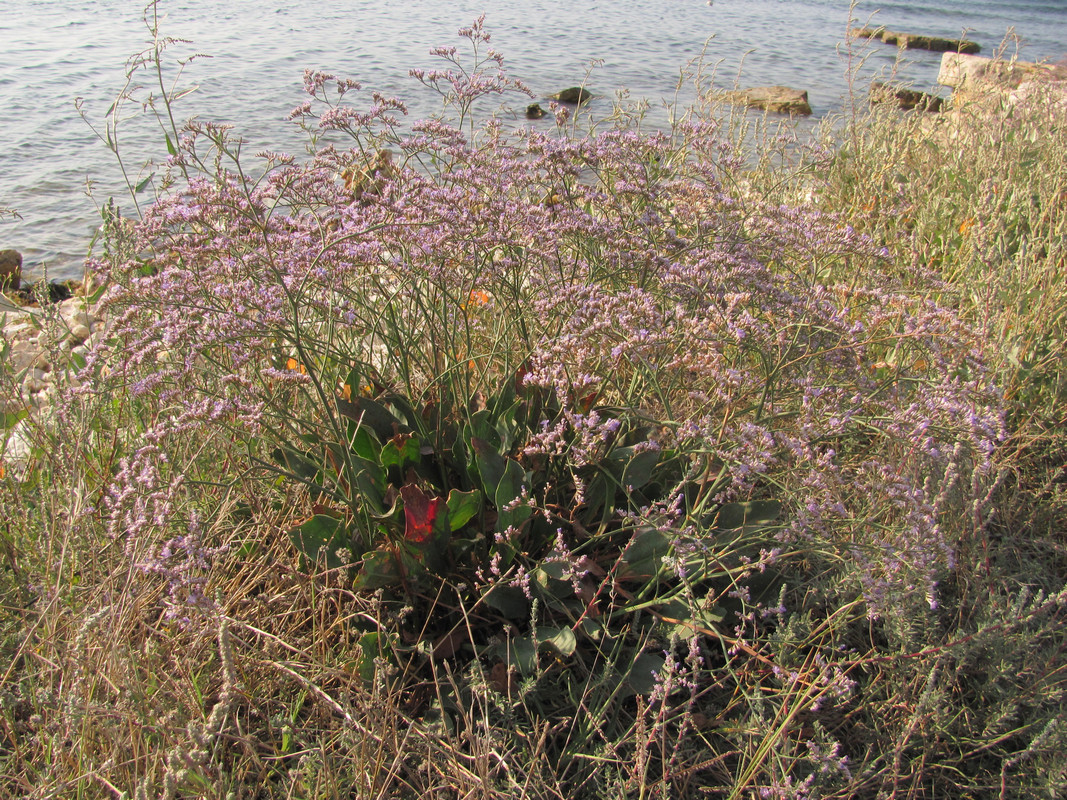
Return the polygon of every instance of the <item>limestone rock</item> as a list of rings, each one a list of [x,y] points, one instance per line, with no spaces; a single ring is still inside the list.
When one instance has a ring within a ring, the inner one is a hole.
[[[552,99],[562,103],[578,105],[585,103],[592,98],[592,93],[586,89],[581,87],[570,87],[550,96]]]
[[[953,105],[957,107],[973,103],[980,105],[1003,102],[1011,104],[1025,99],[1035,92],[1047,92],[1047,100],[1059,109],[1067,105],[1067,69],[1061,66],[1019,61],[1008,61],[956,53],[945,53],[942,57],[938,79],[939,83],[953,88]]]
[[[1026,81],[1033,78],[1042,68],[1038,63],[1003,61],[985,57],[953,53],[945,53],[942,57],[938,78],[940,84],[951,87],[957,91],[975,91],[984,92],[992,90],[1009,91],[1016,88]]]
[[[905,110],[918,109],[931,112],[942,111],[945,99],[928,93],[896,86],[880,82],[872,83],[869,99],[871,103],[886,104],[894,104]]]
[[[726,92],[722,97],[728,102],[765,110],[776,113],[784,113],[802,115],[810,115],[812,111],[806,91],[798,90],[783,86],[770,86],[768,87],[757,87],[736,91]]]
[[[0,290],[18,290],[21,282],[23,259],[22,254],[13,248],[0,251]]]

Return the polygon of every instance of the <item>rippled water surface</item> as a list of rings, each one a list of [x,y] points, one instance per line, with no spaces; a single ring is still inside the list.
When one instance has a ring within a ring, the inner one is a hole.
[[[588,85],[602,95],[591,110],[607,109],[616,89],[656,102],[673,96],[680,69],[704,52],[719,85],[731,84],[740,69],[744,85],[785,84],[808,90],[817,116],[840,109],[846,90],[847,55],[840,46],[849,16],[849,3],[832,0],[541,0],[502,4],[456,0],[385,2],[378,0],[161,0],[161,33],[191,41],[174,43],[166,55],[184,59],[197,52],[212,56],[187,63],[178,85],[200,87],[177,106],[178,115],[229,122],[249,141],[248,153],[261,148],[302,152],[304,139],[284,116],[304,99],[301,74],[308,67],[356,78],[366,87],[404,98],[415,118],[437,111],[439,100],[406,75],[410,67],[434,68],[430,47],[457,43],[455,32],[483,12],[496,49],[505,54],[508,71],[543,95],[580,82],[595,60]],[[127,57],[145,48],[149,38],[137,0],[4,0],[0,13],[0,206],[18,209],[23,220],[0,221],[0,248],[14,247],[24,252],[28,273],[76,277],[99,218],[94,204],[114,195],[127,212],[130,203],[112,156],[75,109],[75,98],[81,97],[86,118],[102,131],[106,111],[123,85]],[[957,37],[964,31],[990,54],[1011,26],[1027,44],[1020,57],[1059,59],[1067,50],[1067,0],[1008,2],[944,0],[937,2],[887,2],[855,9],[856,19],[884,25],[894,30]],[[132,174],[146,158],[166,156],[162,132],[132,119],[120,126],[120,145]],[[934,84],[940,55],[910,51],[906,76],[921,88]],[[869,73],[892,64],[896,50],[876,44],[866,67]],[[146,85],[151,76],[139,71],[134,83]],[[86,181],[93,181],[95,200],[85,195]]]

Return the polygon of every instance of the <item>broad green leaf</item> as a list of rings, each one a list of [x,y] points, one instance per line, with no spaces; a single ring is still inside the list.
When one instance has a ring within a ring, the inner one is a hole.
[[[403,432],[407,433],[411,431],[409,427],[401,423],[399,419],[384,406],[377,402],[368,398],[358,397],[348,400],[339,396],[336,400],[338,412],[346,418],[369,427],[380,441],[385,441],[397,434]]]
[[[659,450],[645,450],[634,455],[625,466],[622,477],[622,486],[627,492],[644,487],[650,480],[654,469],[659,462],[660,454]]]
[[[526,479],[526,475],[521,465],[513,459],[508,458],[505,462],[504,471],[497,486],[494,500],[498,513],[497,530],[502,532],[511,527],[518,529],[533,514],[533,509],[523,501],[509,509],[514,502],[521,499]]]
[[[719,507],[714,516],[713,527],[720,530],[731,530],[744,528],[757,529],[770,526],[778,519],[782,507],[780,502],[772,500],[762,500],[746,502],[728,503]]]
[[[361,425],[355,422],[350,422],[351,426],[349,437],[350,446],[351,450],[363,459],[373,462],[378,461],[381,453],[381,444],[371,430],[369,426]]]
[[[488,444],[489,448],[498,453],[502,450],[502,443],[499,433],[493,423],[492,418],[488,409],[483,409],[471,415],[468,425],[468,434],[464,437],[473,443],[474,438],[480,439]]]
[[[656,675],[663,669],[665,662],[663,657],[650,653],[642,653],[635,660],[626,676],[626,684],[633,693],[639,695],[649,695],[656,685]]]
[[[673,624],[672,632],[683,638],[689,637],[703,629],[712,629],[725,618],[725,612],[714,606],[709,609],[694,609],[689,602],[680,597],[676,597],[655,607],[656,613],[660,615],[666,623]]]
[[[624,552],[622,557],[628,568],[622,577],[643,579],[655,577],[663,568],[663,558],[669,554],[672,544],[671,538],[658,529],[649,527],[640,529],[634,533],[631,542]]]
[[[575,652],[577,642],[574,632],[568,627],[557,629],[538,629],[539,644],[558,655],[568,657]]]
[[[320,514],[312,517],[300,525],[289,530],[290,537],[301,554],[301,561],[305,569],[311,568],[321,560],[327,568],[333,569],[345,566],[347,562],[343,561],[337,554],[339,550],[350,548],[350,538],[344,521]]]
[[[3,421],[0,424],[3,428],[8,429],[15,427],[21,420],[26,418],[30,413],[26,410],[19,410],[21,411],[9,412],[4,412],[0,418]]]
[[[166,142],[167,149],[168,153],[172,156],[177,156],[178,154],[177,150],[173,141],[169,134],[165,131],[164,131]]]
[[[287,447],[276,447],[272,452],[272,456],[277,463],[289,471],[290,475],[300,481],[322,492],[330,493],[328,489],[322,485],[320,478],[320,467],[292,449]]]
[[[389,639],[378,632],[373,631],[363,634],[358,641],[359,652],[354,665],[356,674],[366,683],[372,683],[376,674],[376,660],[380,658],[392,660],[392,649],[389,645]]]
[[[396,555],[392,552],[384,550],[375,550],[364,554],[362,565],[353,583],[353,588],[358,591],[370,591],[402,585],[402,573]]]
[[[453,532],[459,530],[480,512],[482,508],[482,494],[477,491],[462,492],[457,489],[452,489],[449,493],[447,501],[449,528]]]
[[[421,460],[420,441],[414,434],[398,433],[385,442],[381,450],[381,463],[385,468],[396,467],[402,475],[405,469],[409,466],[417,464]]]
[[[520,587],[503,584],[495,584],[484,596],[484,602],[490,607],[495,609],[508,618],[514,620],[526,620],[529,615],[529,601]]]
[[[495,500],[497,493],[497,489],[505,473],[506,466],[505,459],[491,447],[490,443],[479,437],[471,437],[471,445],[478,471],[486,496]]]
[[[512,640],[502,647],[501,655],[504,659],[508,667],[517,667],[521,674],[527,676],[533,674],[537,667],[537,649],[531,636],[524,636]]]

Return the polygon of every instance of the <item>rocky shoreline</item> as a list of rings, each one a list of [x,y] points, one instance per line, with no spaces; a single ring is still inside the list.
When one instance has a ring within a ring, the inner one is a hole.
[[[5,464],[18,467],[30,457],[33,438],[32,426],[35,414],[45,413],[53,406],[60,377],[81,365],[103,328],[103,316],[84,295],[68,296],[56,302],[49,302],[49,296],[41,297],[45,302],[22,305],[27,299],[15,291],[13,282],[3,287],[7,291],[0,295],[0,413],[4,430],[0,440],[0,469]]]

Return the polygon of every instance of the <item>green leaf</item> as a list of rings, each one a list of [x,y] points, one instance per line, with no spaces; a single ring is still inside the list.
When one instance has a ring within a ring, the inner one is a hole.
[[[649,653],[642,653],[636,658],[626,676],[626,684],[633,694],[642,695],[649,695],[657,684],[655,678],[659,671],[663,669],[665,661],[661,656]]]
[[[634,454],[625,467],[622,478],[622,485],[627,492],[644,487],[650,480],[654,469],[659,462],[660,456],[660,451],[650,449]]]
[[[694,609],[691,604],[682,598],[676,597],[655,607],[656,612],[663,617],[668,624],[673,623],[672,632],[681,638],[690,637],[702,628],[713,629],[725,619],[725,612],[721,611],[717,606],[713,606],[709,609]]]
[[[364,634],[359,638],[357,643],[360,651],[356,658],[354,666],[356,674],[366,683],[372,683],[376,675],[376,659],[383,659],[392,660],[392,649],[389,645],[389,639],[378,632],[373,631]]]
[[[364,554],[362,565],[353,583],[353,588],[358,591],[374,591],[378,589],[399,586],[403,583],[401,570],[396,555],[392,552],[385,550],[375,550]]]
[[[141,193],[149,184],[154,177],[154,173],[152,173],[137,184],[134,190],[134,193],[137,194]]]
[[[532,515],[534,509],[522,502],[512,508],[507,508],[513,503],[521,498],[526,479],[526,475],[521,465],[513,459],[508,458],[505,462],[504,471],[497,486],[494,501],[498,512],[497,531],[504,532],[510,527],[517,529]]]
[[[489,589],[484,596],[484,602],[490,607],[495,609],[508,618],[514,620],[526,620],[529,615],[529,601],[521,588],[504,584],[496,584]]]
[[[327,515],[318,514],[289,531],[290,538],[301,554],[301,562],[304,569],[310,569],[319,562],[320,558],[328,569],[334,569],[347,565],[337,555],[337,550],[350,548],[350,537],[344,522]]]
[[[360,457],[371,462],[378,461],[382,447],[379,441],[368,426],[352,422],[349,434],[349,441],[351,450]]]
[[[482,494],[476,491],[463,492],[453,488],[449,493],[447,502],[449,526],[452,532],[459,530],[480,512],[482,508]]]
[[[713,528],[720,530],[732,530],[746,528],[752,530],[768,527],[777,520],[781,512],[782,506],[780,502],[772,500],[731,503],[725,504],[719,507],[714,515]]]
[[[498,453],[502,450],[502,443],[499,433],[493,423],[489,409],[483,409],[471,415],[468,425],[469,433],[464,437],[471,441],[475,438],[485,441],[492,450]]]
[[[167,149],[168,153],[172,156],[177,156],[178,152],[173,141],[168,133],[164,131],[166,142]]]
[[[28,410],[19,410],[21,411],[9,412],[4,412],[0,418],[0,426],[7,430],[16,426],[21,420],[26,418],[29,414]]]
[[[336,401],[339,414],[362,425],[368,426],[380,441],[386,441],[398,433],[410,433],[411,429],[400,422],[398,418],[384,406],[369,398],[357,397],[350,401],[338,396]]]
[[[287,469],[291,476],[308,485],[323,492],[329,491],[321,485],[319,466],[309,460],[291,448],[287,447],[276,447],[272,452],[272,456],[277,463]]]
[[[574,632],[569,628],[556,629],[538,629],[539,645],[561,656],[568,657],[574,654],[577,642]]]
[[[628,568],[620,577],[634,579],[648,579],[657,576],[663,568],[663,558],[669,554],[672,544],[671,539],[661,531],[652,527],[640,529],[635,532],[622,557]]]
[[[478,472],[486,496],[495,500],[498,487],[505,473],[506,465],[504,457],[494,450],[487,440],[474,436],[470,443],[473,451]]]
[[[531,636],[524,636],[508,642],[502,649],[501,655],[504,659],[508,668],[517,667],[522,675],[528,676],[534,673],[537,667],[537,650]]]
[[[420,443],[419,439],[412,434],[399,433],[387,440],[381,450],[381,463],[385,468],[396,467],[402,475],[407,466],[417,464],[421,460]]]

